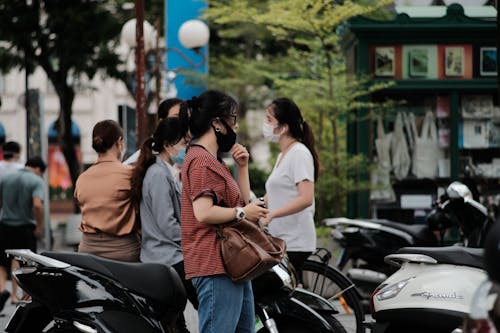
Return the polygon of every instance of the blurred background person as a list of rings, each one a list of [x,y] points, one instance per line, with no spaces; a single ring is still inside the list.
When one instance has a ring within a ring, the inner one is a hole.
[[[3,159],[0,163],[0,179],[4,174],[21,169],[24,166],[19,162],[20,158],[21,148],[20,144],[14,141],[9,141],[2,144],[3,152]]]
[[[160,121],[166,118],[173,117],[178,117],[179,115],[180,106],[183,100],[178,98],[169,98],[160,102],[157,112],[158,120]],[[138,158],[139,158],[140,150],[138,150],[135,152],[122,163],[129,165],[132,165],[137,162]]]
[[[0,220],[0,311],[2,310],[10,294],[12,303],[18,303],[17,292],[17,285],[14,279],[12,279],[12,295],[6,289],[6,283],[8,270],[12,271],[19,268],[19,263],[6,256],[5,249],[29,249],[36,253],[37,245],[37,239],[41,239],[43,235],[45,187],[43,177],[46,167],[45,162],[40,157],[36,156],[28,159],[24,168],[11,172],[8,177],[3,177],[0,181],[0,206],[2,209]]]

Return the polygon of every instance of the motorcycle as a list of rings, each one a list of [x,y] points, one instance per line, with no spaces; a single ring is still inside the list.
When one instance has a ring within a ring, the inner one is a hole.
[[[462,330],[457,329],[457,333],[495,333],[500,332],[500,269],[498,265],[498,260],[500,257],[500,219],[490,230],[485,243],[484,261],[488,278],[484,280],[474,293],[471,305],[471,311],[464,322]]]
[[[265,332],[275,333],[308,332],[316,333],[325,332],[346,333],[345,329],[334,316],[339,313],[331,302],[320,296],[304,289],[297,287],[297,282],[295,270],[289,261],[285,257],[280,264],[274,266],[271,270],[256,278],[252,282],[258,322],[256,326],[256,332],[260,333]]]
[[[395,252],[401,248],[409,246],[439,246],[439,241],[428,225],[407,225],[393,221],[372,219],[373,220],[350,219],[343,217],[338,218],[329,218],[322,221],[325,225],[333,228],[331,235],[335,243],[340,245],[341,250],[336,266],[342,271],[353,281],[363,300],[368,300],[371,294],[379,284],[386,280],[389,275],[393,274],[396,270],[384,262],[384,257]]]
[[[484,245],[485,236],[491,223],[485,207],[473,200],[467,187],[461,183],[455,182],[448,187],[446,193],[447,199],[439,205],[439,209],[430,221],[438,227],[446,227],[457,224],[464,240],[463,246],[450,246],[437,248],[415,247],[403,248],[385,258],[386,263],[399,267],[398,271],[392,275],[378,287],[371,296],[372,316],[376,321],[372,326],[372,332],[450,332],[460,325],[465,317],[470,313],[473,293],[486,277],[483,261],[483,251],[480,247]]]
[[[82,332],[91,333],[126,332],[157,333],[168,332],[174,325],[176,318],[184,308],[186,303],[186,294],[180,278],[172,268],[161,264],[125,263],[80,253],[50,252],[36,254],[28,250],[6,250],[7,254],[22,262],[22,267],[14,271],[13,275],[23,290],[31,297],[31,301],[19,304],[4,330],[9,333],[64,332]],[[286,260],[253,281],[257,317],[261,323],[258,332],[283,333],[299,332],[304,328],[310,332],[346,333],[344,329],[333,316],[338,312],[328,301],[307,291],[296,288],[296,281]]]
[[[22,263],[22,267],[13,272],[14,277],[24,291],[31,297],[31,301],[19,304],[4,330],[9,333],[62,332],[84,332],[88,333],[115,332],[131,333],[136,332],[165,332],[163,326],[172,326],[180,312],[184,309],[187,299],[183,284],[173,268],[159,264],[125,263],[102,258],[88,254],[47,252],[42,255],[33,253],[29,250],[6,250],[7,254]]]
[[[484,214],[485,207],[473,200],[470,190],[464,185],[458,182],[453,182],[447,189],[452,198],[447,194],[441,198],[441,201],[436,203],[433,209],[426,218],[427,224],[408,225],[386,220],[370,220],[348,219],[343,217],[326,219],[322,222],[332,228],[332,238],[342,249],[337,262],[337,267],[344,272],[355,284],[363,299],[368,300],[377,286],[384,281],[398,269],[387,264],[384,260],[386,256],[394,253],[404,247],[436,247],[445,245],[445,233],[452,227],[458,226],[461,233],[461,243],[469,247],[478,247],[484,235],[484,228],[488,223],[479,223],[467,224],[468,220],[475,222],[482,219],[478,214]],[[467,200],[467,206],[480,205],[473,209],[464,209],[460,200]]]

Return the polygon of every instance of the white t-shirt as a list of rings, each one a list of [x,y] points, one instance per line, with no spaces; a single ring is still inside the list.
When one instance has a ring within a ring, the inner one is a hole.
[[[301,181],[308,180],[314,182],[314,164],[312,155],[306,146],[301,143],[295,143],[285,155],[281,161],[281,153],[278,157],[277,162],[273,170],[266,183],[266,189],[268,201],[268,208],[272,211],[277,209],[287,204],[299,195],[297,186]],[[271,234],[286,241],[288,251],[307,252],[313,252],[316,248],[316,238],[314,222],[314,201],[312,205],[297,213],[290,215],[273,219],[269,225],[269,230]]]
[[[2,176],[6,174],[23,168],[25,166],[24,165],[18,162],[12,162],[0,161],[0,180]]]

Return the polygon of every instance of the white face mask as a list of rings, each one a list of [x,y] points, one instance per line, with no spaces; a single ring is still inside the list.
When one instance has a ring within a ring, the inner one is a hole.
[[[271,125],[264,122],[262,127],[263,137],[267,140],[273,142],[279,142],[280,136],[281,138],[281,133],[279,134],[274,134],[274,129],[278,127],[277,126],[275,127]]]

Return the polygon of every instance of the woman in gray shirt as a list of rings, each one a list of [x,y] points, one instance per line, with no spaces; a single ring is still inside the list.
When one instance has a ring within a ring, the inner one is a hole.
[[[182,279],[189,299],[196,309],[198,304],[196,292],[190,281],[185,279],[181,242],[180,219],[180,208],[181,186],[179,170],[175,165],[182,165],[185,154],[186,140],[181,135],[181,125],[178,118],[166,118],[159,123],[152,137],[148,138],[143,145],[132,175],[132,195],[135,203],[139,205],[142,235],[140,258],[141,262],[165,264],[174,268]],[[188,332],[182,315],[177,323],[178,332]]]

